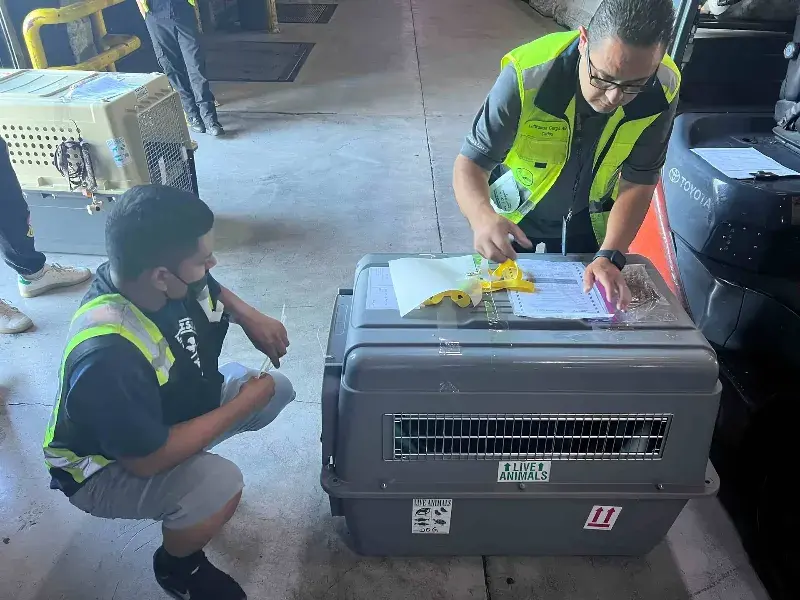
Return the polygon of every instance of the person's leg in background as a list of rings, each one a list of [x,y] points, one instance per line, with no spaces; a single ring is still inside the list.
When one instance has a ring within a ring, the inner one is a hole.
[[[152,41],[157,60],[173,88],[178,94],[190,128],[197,133],[202,133],[206,131],[203,119],[197,106],[188,71],[181,50],[181,46],[178,40],[176,28],[176,22],[170,15],[155,15],[149,11],[145,17],[145,22]]]
[[[215,137],[225,132],[218,121],[214,97],[211,91],[209,82],[206,76],[206,60],[193,7],[186,2],[175,6],[175,12],[176,32],[197,108],[208,132]]]
[[[88,269],[65,267],[55,264],[51,265],[47,264],[45,255],[36,250],[34,237],[30,223],[29,210],[11,162],[5,141],[0,137],[0,249],[4,260],[18,275],[18,285],[21,296],[28,298],[34,297],[56,288],[67,287],[84,282],[92,276]],[[33,324],[31,320],[8,302],[0,298],[0,334],[20,333],[30,328]]]

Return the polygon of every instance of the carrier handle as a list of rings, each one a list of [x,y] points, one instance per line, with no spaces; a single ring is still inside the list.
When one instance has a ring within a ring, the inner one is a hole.
[[[335,447],[338,431],[338,405],[348,328],[353,300],[353,289],[340,289],[336,297],[325,356],[321,403],[322,417],[322,462],[323,468],[333,464],[335,453]]]

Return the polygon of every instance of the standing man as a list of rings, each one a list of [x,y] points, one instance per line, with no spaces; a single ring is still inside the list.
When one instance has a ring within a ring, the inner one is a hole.
[[[458,204],[472,227],[476,251],[487,258],[501,263],[544,242],[547,252],[593,253],[596,258],[587,266],[584,281],[587,290],[598,281],[621,309],[629,303],[630,293],[621,274],[627,251],[646,214],[663,165],[678,99],[680,75],[675,63],[665,54],[672,37],[675,18],[672,0],[602,0],[587,29],[547,35],[510,52],[503,59],[501,73],[480,110],[454,166],[454,189]]]
[[[242,495],[243,475],[234,463],[207,450],[231,436],[265,428],[296,395],[290,381],[279,373],[263,374],[236,364],[217,366],[229,323],[239,324],[254,345],[278,366],[290,342],[282,322],[263,315],[217,282],[208,272],[215,266],[212,210],[195,195],[175,188],[148,185],[132,188],[112,208],[105,227],[108,262],[100,266],[90,289],[74,317],[59,373],[59,391],[44,442],[45,460],[51,476],[51,488],[62,490],[73,505],[95,517],[156,520],[162,523],[163,542],[152,558],[156,582],[173,597],[194,600],[243,600],[247,597],[238,584],[208,561],[202,549],[235,513]]]
[[[173,87],[179,94],[190,128],[197,133],[207,132],[213,136],[223,135],[224,131],[218,120],[215,104],[215,100],[205,73],[206,67],[205,55],[201,43],[195,8],[195,0],[137,0],[140,11],[144,18],[158,61]]]
[[[88,269],[67,267],[55,264],[47,264],[45,255],[36,250],[28,207],[10,160],[6,142],[0,136],[0,250],[6,263],[17,272],[19,292],[23,298],[35,297],[57,288],[68,287],[82,283],[91,277],[91,273]],[[8,302],[0,298],[0,334],[11,334],[24,332],[33,326],[32,320]]]

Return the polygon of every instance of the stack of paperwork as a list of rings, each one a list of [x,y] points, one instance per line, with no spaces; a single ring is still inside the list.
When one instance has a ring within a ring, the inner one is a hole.
[[[515,315],[532,318],[567,319],[607,319],[613,317],[614,311],[607,304],[596,285],[587,293],[583,293],[583,277],[585,266],[579,262],[568,262],[520,259],[516,263],[535,281],[536,293],[509,292],[509,296]]]
[[[388,268],[370,269],[367,310],[398,310],[403,317],[419,308],[430,298],[447,291],[460,290],[469,296],[473,306],[479,305],[482,299],[479,271],[472,255],[438,259],[426,258],[406,258],[390,261]],[[583,291],[583,277],[585,266],[579,262],[536,260],[520,258],[516,263],[536,285],[536,291],[532,293],[514,291],[508,292],[514,314],[521,317],[556,319],[610,319],[614,314],[614,309],[605,301],[601,292],[596,286],[586,295]]]

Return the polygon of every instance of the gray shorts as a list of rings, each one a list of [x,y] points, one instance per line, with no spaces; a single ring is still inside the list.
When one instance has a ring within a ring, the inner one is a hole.
[[[198,524],[221,510],[244,486],[242,473],[234,463],[218,455],[204,451],[193,456],[174,468],[149,478],[136,477],[117,463],[110,464],[91,477],[70,499],[72,504],[85,512],[101,518],[148,519],[163,521],[165,528],[182,529]],[[271,374],[275,381],[276,389],[275,395],[266,407],[239,423],[214,442],[208,449],[239,433],[260,430],[272,422],[296,396],[290,380],[274,370]],[[221,396],[221,404],[231,401],[245,382],[259,373],[233,362],[219,369],[224,378]]]

